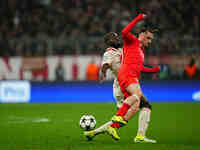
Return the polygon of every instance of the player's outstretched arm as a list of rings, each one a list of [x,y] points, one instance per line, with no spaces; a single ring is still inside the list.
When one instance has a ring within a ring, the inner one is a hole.
[[[122,31],[122,36],[126,36],[129,32],[130,34],[130,32],[135,25],[140,21],[145,18],[146,18],[146,15],[141,13],[137,16],[137,17],[132,20]]]
[[[160,66],[155,67],[153,68],[145,67],[143,66],[141,71],[145,73],[155,73],[160,71]]]
[[[100,82],[103,82],[106,78],[106,74],[107,70],[111,67],[110,66],[108,63],[104,63],[106,64],[103,64],[100,70],[99,79]]]

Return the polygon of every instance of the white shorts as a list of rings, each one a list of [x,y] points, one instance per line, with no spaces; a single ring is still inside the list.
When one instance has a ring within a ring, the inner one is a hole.
[[[123,94],[121,90],[117,79],[115,79],[113,85],[113,95],[116,101],[117,107],[120,108],[124,100],[124,98]]]

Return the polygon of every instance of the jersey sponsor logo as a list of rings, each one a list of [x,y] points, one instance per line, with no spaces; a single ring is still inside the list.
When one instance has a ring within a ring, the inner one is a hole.
[[[0,102],[5,103],[13,103],[24,102],[28,102],[30,99],[30,83],[27,81],[4,81],[0,82]]]
[[[200,101],[200,91],[196,91],[198,92],[194,92],[192,96],[192,99],[195,101]]]

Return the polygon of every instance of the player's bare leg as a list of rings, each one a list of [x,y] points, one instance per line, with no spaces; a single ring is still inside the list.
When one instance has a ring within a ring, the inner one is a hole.
[[[137,101],[139,104],[141,94],[141,90],[139,84],[131,84],[131,86],[130,84],[126,90],[130,93],[133,94],[127,98],[123,103],[123,104],[120,108],[117,113],[112,119],[113,123],[110,127],[110,130],[111,128],[113,132],[110,132],[113,134],[109,134],[115,139],[119,138],[118,134],[117,136],[117,131],[116,129],[121,127],[122,126],[127,124],[127,122],[124,118],[124,117],[129,110],[129,108],[135,104]],[[134,106],[137,107],[138,107],[138,105]],[[117,138],[114,138],[115,137]]]
[[[123,104],[120,108],[117,113],[112,119],[113,122],[117,122],[123,125],[127,124],[127,122],[128,121],[124,120],[124,117],[130,108],[130,107],[136,103],[139,103],[140,99],[140,98],[142,95],[141,88],[140,90],[140,85],[138,84],[133,84],[129,85],[126,89],[129,93],[132,93],[130,94],[132,95],[125,99],[125,101],[123,103]],[[132,115],[134,115],[133,113]],[[137,105],[136,106],[137,108]]]
[[[139,107],[140,101],[137,101],[134,105],[130,107],[130,108],[124,117],[125,118],[123,119],[127,121],[131,119],[133,115],[134,116],[139,110]]]
[[[141,99],[142,100],[144,105],[146,106],[142,108],[141,109],[141,110],[139,114],[138,123],[138,131],[137,135],[134,140],[137,143],[145,143],[143,142],[150,143],[156,143],[156,140],[151,140],[153,139],[146,138],[146,133],[150,120],[151,110],[151,106],[144,96],[142,96]],[[138,112],[139,107],[140,103],[138,102],[136,102],[128,111],[124,117],[124,120],[128,121],[129,120]]]

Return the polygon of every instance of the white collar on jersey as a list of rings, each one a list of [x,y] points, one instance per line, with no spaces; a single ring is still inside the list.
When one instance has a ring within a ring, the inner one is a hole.
[[[105,50],[107,51],[111,51],[109,50],[117,51],[117,49],[112,47],[110,47]]]

